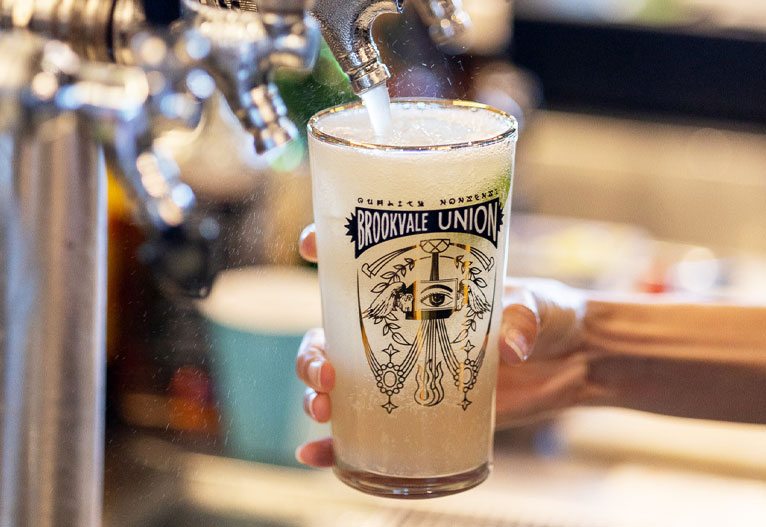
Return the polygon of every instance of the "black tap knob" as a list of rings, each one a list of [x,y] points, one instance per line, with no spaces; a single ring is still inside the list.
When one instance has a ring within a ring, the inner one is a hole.
[[[216,275],[222,268],[222,247],[218,238],[218,222],[210,217],[200,217],[187,220],[185,224],[153,232],[140,249],[139,256],[140,261],[149,267],[158,281],[158,285],[170,295],[189,298],[205,298],[209,293]]]
[[[147,23],[153,26],[165,27],[181,17],[181,0],[143,0],[143,7]]]

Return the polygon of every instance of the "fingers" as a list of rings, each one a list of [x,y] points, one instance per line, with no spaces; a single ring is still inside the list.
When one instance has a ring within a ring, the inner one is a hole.
[[[300,235],[299,248],[300,255],[306,260],[313,263],[317,262],[317,254],[316,241],[315,224],[311,224],[304,229]]]
[[[540,325],[540,319],[538,315],[537,304],[534,297],[526,288],[516,287],[505,298],[506,305],[503,312],[499,348],[501,358],[508,364],[518,364],[527,360],[533,349]]]
[[[535,312],[524,305],[514,304],[504,308],[499,347],[500,357],[509,364],[518,364],[527,360],[532,351],[537,336],[538,326],[538,320]]]
[[[324,350],[325,342],[323,329],[313,329],[306,333],[299,347],[296,363],[296,371],[299,378],[311,388],[319,393],[328,392],[334,387],[335,379],[335,370],[331,363],[327,360]]]
[[[506,282],[505,308],[503,314],[499,347],[501,357],[507,364],[518,364],[533,356],[537,361],[571,354],[581,339],[582,325],[585,310],[586,300],[584,293],[553,280],[537,279],[513,279]]]
[[[334,463],[334,452],[331,438],[326,438],[302,444],[296,450],[295,454],[296,458],[299,462],[315,468],[323,468],[332,467]]]
[[[329,421],[331,416],[331,409],[330,398],[327,393],[319,393],[311,388],[307,388],[303,401],[304,410],[309,417],[320,423],[324,423]]]
[[[499,373],[496,401],[497,423],[498,429],[525,424],[548,416],[557,411],[577,405],[593,397],[593,388],[588,385],[588,360],[581,356],[575,355],[545,361],[531,362],[522,368],[506,367],[500,368]]]

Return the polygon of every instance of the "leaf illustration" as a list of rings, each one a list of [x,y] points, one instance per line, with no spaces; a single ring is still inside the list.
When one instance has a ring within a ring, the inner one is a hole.
[[[482,278],[481,277],[477,277],[474,281],[479,287],[484,288],[487,286],[487,282]]]
[[[392,334],[392,339],[397,343],[405,346],[409,345],[409,342],[400,334],[402,333],[394,332]]]
[[[387,328],[388,326],[391,330],[400,329],[400,326],[397,324],[393,323],[389,323],[388,325],[387,323]]]
[[[392,313],[391,313],[385,317],[387,320],[392,321],[396,321],[398,320],[396,316]]]
[[[383,328],[383,334],[384,336],[388,334],[391,331],[388,324],[386,324]]]
[[[415,262],[413,259],[409,258],[405,258],[406,265],[408,266],[410,270],[413,270],[414,268]]]
[[[386,288],[388,284],[384,282],[379,282],[381,283],[376,284],[374,288],[370,291],[373,293],[381,293]]]
[[[470,273],[473,277],[481,273],[480,269],[476,267],[471,267],[470,269]],[[385,274],[383,277],[385,278]]]
[[[466,339],[468,336],[468,331],[464,328],[457,336],[453,341],[453,343],[457,343],[462,341]]]
[[[374,324],[376,325],[380,323],[385,319],[383,318],[377,318],[377,316],[374,320]]]
[[[472,319],[471,318],[470,323],[471,330],[476,331],[476,323],[474,319]]]
[[[483,319],[484,315],[484,313],[482,312],[480,312],[475,315],[477,315],[479,319]]]
[[[381,277],[382,279],[389,280],[396,277],[396,273],[392,272],[394,271],[389,271],[387,272],[382,274]]]

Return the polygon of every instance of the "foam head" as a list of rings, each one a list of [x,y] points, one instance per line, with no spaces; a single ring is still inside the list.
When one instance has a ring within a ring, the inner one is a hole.
[[[378,136],[371,126],[369,117],[363,105],[324,115],[313,124],[318,131],[344,141],[384,146],[403,147],[431,147],[441,145],[449,145],[485,141],[501,135],[516,127],[513,118],[499,112],[481,111],[481,107],[456,105],[452,106],[426,102],[410,102],[403,100],[391,102],[392,131],[386,135]]]

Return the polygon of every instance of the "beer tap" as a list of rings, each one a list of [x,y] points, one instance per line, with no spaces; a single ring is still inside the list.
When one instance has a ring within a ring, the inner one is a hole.
[[[329,0],[316,0],[311,12],[320,24],[324,36],[337,61],[348,76],[353,90],[357,95],[386,82],[390,75],[388,69],[380,60],[379,54],[371,33],[373,21],[380,15],[386,13],[400,13],[403,6],[403,0],[349,0],[345,1]]]
[[[191,188],[182,181],[180,170],[172,156],[159,145],[157,139],[170,130],[197,128],[200,122],[203,104],[214,92],[216,85],[207,65],[211,47],[208,40],[195,29],[184,29],[178,33],[170,35],[145,32],[136,35],[131,42],[132,61],[139,65],[147,80],[148,96],[141,113],[132,120],[118,123],[101,135],[113,139],[104,143],[104,149],[108,160],[118,167],[118,172],[135,198],[143,217],[147,239],[141,251],[142,258],[160,279],[159,283],[175,292],[194,297],[206,296],[219,266],[213,241],[217,238],[218,228],[216,221],[195,207],[195,196]],[[117,67],[99,64],[98,68],[106,78]]]
[[[193,212],[194,196],[189,187],[181,182],[178,169],[170,157],[153,146],[156,137],[173,128],[193,128],[199,120],[201,101],[218,88],[245,130],[252,136],[254,151],[261,153],[284,144],[298,133],[286,116],[286,109],[276,88],[270,81],[270,72],[277,67],[305,69],[312,66],[319,47],[319,33],[315,22],[305,13],[303,2],[294,3],[293,8],[266,13],[235,11],[208,6],[192,0],[161,2],[144,0],[6,0],[0,3],[0,28],[24,28],[45,37],[65,41],[81,57],[140,67],[147,72],[152,91],[150,110],[144,117],[143,130],[121,128],[122,140],[105,145],[107,157],[116,160],[139,203],[148,227],[149,241],[142,254],[158,274],[170,279],[160,282],[195,296],[206,294],[213,277],[214,258],[208,238],[215,233],[215,222]],[[101,69],[107,77],[115,71],[102,64]],[[147,180],[155,183],[150,189],[143,186]],[[136,151],[125,151],[135,143]]]
[[[379,53],[371,35],[371,28],[376,18],[383,13],[402,13],[404,0],[316,0],[310,11],[320,24],[325,39],[344,72],[348,75],[353,91],[358,95],[387,81],[391,77],[388,69],[380,60]],[[446,46],[455,41],[470,25],[470,18],[462,8],[462,0],[412,0],[421,19],[428,26],[431,37],[437,45]],[[219,5],[222,1],[227,8],[271,14],[295,12],[304,8],[304,0],[197,0],[202,3]]]
[[[145,223],[152,225],[151,239],[163,244],[163,252],[172,252],[176,239],[187,253],[167,265],[169,278],[188,293],[201,294],[209,283],[209,258],[188,254],[205,248],[212,226],[192,218],[193,192],[179,180],[176,164],[154,145],[158,127],[197,123],[199,102],[212,92],[212,79],[206,81],[199,67],[205,50],[194,33],[173,40],[173,47],[153,35],[135,43],[146,69],[85,61],[63,42],[46,40],[22,30],[0,33],[0,135],[7,155],[0,158],[0,197],[3,201],[0,230],[0,290],[4,291],[0,320],[4,338],[0,340],[0,433],[0,497],[0,517],[2,525],[95,526],[99,524],[103,475],[106,224],[105,176],[102,151],[115,160],[142,208]]]
[[[380,60],[378,51],[371,34],[372,23],[380,15],[386,13],[401,13],[404,0],[315,0],[309,11],[319,23],[323,35],[340,66],[348,76],[353,90],[357,95],[383,83],[390,77],[388,69]],[[196,0],[202,4],[211,5],[221,5],[236,11],[255,11],[267,16],[282,15],[299,12],[306,8],[306,0]]]
[[[91,135],[99,139],[110,165],[118,167],[117,173],[135,199],[148,239],[143,251],[144,257],[164,284],[185,295],[205,296],[212,282],[216,266],[210,242],[216,237],[216,222],[194,210],[195,196],[189,186],[182,182],[179,170],[173,158],[156,145],[156,141],[166,130],[181,128],[194,129],[200,121],[202,102],[212,95],[215,85],[214,80],[205,70],[210,48],[208,40],[193,29],[172,37],[143,33],[136,36],[132,43],[132,57],[142,68],[84,61],[67,46],[57,41],[47,43],[42,60],[46,68],[34,76],[31,83],[32,94],[61,110],[90,114]],[[127,113],[120,105],[137,100],[135,107]]]
[[[28,29],[38,34],[66,42],[80,55],[89,59],[141,65],[135,56],[130,43],[135,35],[152,27],[172,25],[195,29],[209,40],[210,48],[205,67],[214,78],[225,99],[246,130],[253,135],[255,152],[262,153],[284,144],[296,135],[295,127],[286,117],[286,109],[274,85],[269,82],[270,71],[278,67],[306,69],[312,66],[319,48],[319,34],[315,22],[306,14],[303,0],[294,4],[295,9],[281,9],[262,14],[253,11],[221,9],[195,0],[160,2],[148,0],[7,0],[0,4],[0,27]]]
[[[197,30],[211,41],[211,49],[207,64],[207,70],[215,79],[218,88],[245,130],[253,134],[255,151],[261,153],[284,144],[297,135],[296,127],[287,117],[287,111],[275,85],[270,82],[270,72],[277,67],[286,67],[296,69],[307,69],[312,66],[319,49],[319,34],[315,22],[304,15],[303,1],[299,2],[295,10],[269,13],[258,13],[251,11],[236,11],[211,7],[191,0],[184,0],[184,7],[191,15],[185,24]]]
[[[106,218],[104,155],[113,161],[135,197],[149,234],[143,256],[173,289],[199,297],[208,291],[216,267],[209,242],[217,236],[217,224],[194,209],[194,192],[180,180],[177,164],[154,140],[170,128],[198,126],[202,103],[219,86],[239,118],[253,134],[255,148],[263,150],[284,142],[290,135],[278,129],[286,125],[278,99],[266,83],[269,69],[278,66],[310,66],[318,44],[316,25],[302,16],[262,18],[260,14],[227,12],[203,6],[189,10],[179,21],[180,5],[134,0],[3,0],[0,7],[0,105],[1,144],[8,155],[0,158],[0,199],[4,200],[0,220],[0,291],[17,291],[6,298],[22,297],[15,310],[0,305],[0,326],[9,338],[0,339],[0,470],[0,522],[4,525],[63,525],[92,526],[99,525],[103,445]],[[179,20],[170,30],[150,28]]]

